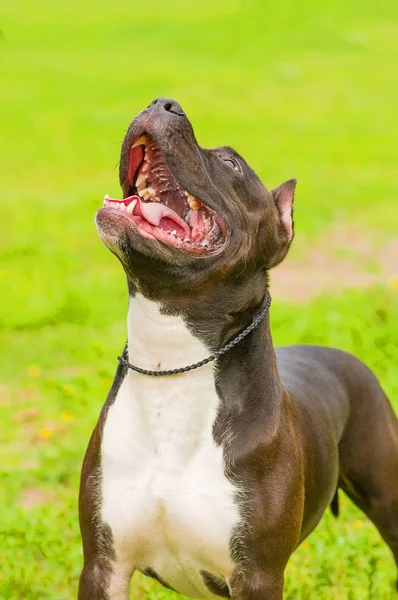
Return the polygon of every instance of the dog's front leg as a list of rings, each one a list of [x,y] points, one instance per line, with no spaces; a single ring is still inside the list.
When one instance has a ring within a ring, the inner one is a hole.
[[[265,570],[258,570],[250,572],[242,572],[234,574],[230,582],[230,586],[231,600],[283,600],[284,574]]]
[[[305,491],[296,457],[287,463],[286,458],[284,464],[274,462],[272,469],[264,479],[268,488],[251,486],[250,504],[246,505],[251,509],[249,526],[238,530],[232,544],[233,552],[236,562],[236,567],[228,582],[231,600],[283,600],[284,580],[284,573],[290,557],[297,546],[301,529]],[[284,478],[280,476],[282,467],[286,470],[282,473]],[[290,483],[286,485],[285,479]]]
[[[130,582],[132,574],[130,570],[128,572],[121,569],[107,560],[98,558],[89,564],[85,565],[81,574],[79,583],[78,600],[129,600],[129,595]]]
[[[115,552],[112,532],[109,526],[101,521],[100,515],[101,499],[101,473],[99,468],[100,460],[100,433],[98,425],[93,433],[84,461],[82,471],[79,502],[79,516],[83,545],[84,565],[79,582],[78,600],[128,600],[129,594],[130,581],[134,570],[134,565],[128,561],[118,559]]]

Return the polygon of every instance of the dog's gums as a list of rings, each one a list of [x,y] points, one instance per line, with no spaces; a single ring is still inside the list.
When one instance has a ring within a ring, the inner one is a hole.
[[[120,200],[105,196],[103,210],[122,211],[144,238],[157,240],[167,245],[192,253],[214,253],[222,248],[227,238],[227,227],[220,215],[183,189],[172,174],[159,149],[149,135],[143,134],[132,143],[129,156],[128,176],[123,188],[124,198]]]

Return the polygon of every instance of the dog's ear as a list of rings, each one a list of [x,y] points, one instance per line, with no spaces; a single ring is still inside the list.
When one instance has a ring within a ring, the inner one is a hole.
[[[271,191],[272,196],[279,215],[278,240],[279,244],[279,248],[274,257],[269,267],[273,267],[282,261],[288,250],[294,234],[293,209],[294,194],[297,181],[296,179],[292,179],[283,183]]]
[[[290,243],[293,237],[293,208],[294,194],[297,181],[296,179],[292,179],[283,183],[271,191],[274,201],[280,217],[281,224],[287,236],[287,241]]]

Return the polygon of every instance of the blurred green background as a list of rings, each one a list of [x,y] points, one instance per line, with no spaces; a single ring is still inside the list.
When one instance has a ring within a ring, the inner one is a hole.
[[[156,96],[177,98],[192,121],[202,146],[229,144],[243,154],[270,188],[293,176],[299,179],[295,209],[296,237],[288,260],[272,275],[274,340],[277,344],[303,342],[333,345],[355,353],[373,367],[398,410],[398,179],[397,175],[398,9],[397,1],[281,0],[272,2],[227,0],[208,1],[137,2],[133,1],[31,2],[15,0],[0,8],[2,175],[3,199],[0,204],[0,344],[0,504],[0,599],[39,599],[63,600],[75,598],[81,557],[76,504],[80,467],[85,448],[116,367],[116,357],[124,345],[127,296],[122,269],[98,239],[93,220],[105,193],[118,194],[117,164],[121,141],[130,119]],[[287,571],[286,594],[287,599],[386,600],[394,598],[392,583],[396,573],[388,549],[364,516],[342,497],[341,517],[337,522],[328,515],[292,559]],[[176,597],[146,578],[133,578],[132,599],[170,600]]]

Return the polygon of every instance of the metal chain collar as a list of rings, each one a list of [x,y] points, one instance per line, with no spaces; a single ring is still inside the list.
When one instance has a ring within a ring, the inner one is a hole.
[[[199,368],[221,356],[230,350],[238,344],[256,328],[269,311],[272,299],[269,293],[267,299],[262,309],[257,313],[252,322],[247,328],[240,333],[231,341],[223,347],[212,354],[208,357],[198,362],[185,367],[168,370],[164,370],[154,371],[141,368],[131,364],[122,356],[118,356],[118,360],[128,368],[138,373],[151,376],[165,376],[176,375],[191,371],[195,369]]]

